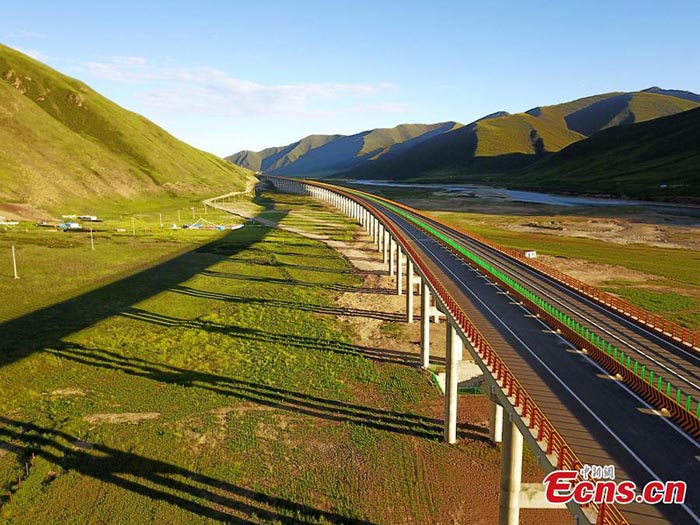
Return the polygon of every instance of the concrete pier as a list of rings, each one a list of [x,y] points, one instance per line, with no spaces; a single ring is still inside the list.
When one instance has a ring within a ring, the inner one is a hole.
[[[519,503],[521,487],[523,438],[515,423],[511,421],[506,421],[503,430],[503,439],[501,463],[501,491],[499,503],[499,525],[519,525]]]
[[[402,261],[403,257],[401,247],[397,245],[396,258],[396,291],[399,296],[403,293],[402,289],[403,285],[402,279],[403,279],[402,275],[403,267]]]
[[[424,281],[422,284],[421,307],[421,366],[424,368],[428,368],[430,361],[430,295],[431,295],[427,285]]]
[[[388,261],[388,253],[390,240],[390,235],[388,231],[384,230],[383,235],[384,235],[383,250],[383,262],[385,265]]]
[[[458,397],[458,362],[461,358],[462,350],[462,342],[452,322],[448,321],[446,324],[446,373],[445,396],[445,412],[444,441],[449,444],[457,443],[457,419]]]
[[[414,292],[413,277],[414,265],[412,260],[407,257],[406,280],[406,299],[407,321],[409,323],[413,323],[414,319],[414,298],[413,294]]]
[[[490,441],[495,444],[502,442],[503,428],[503,407],[495,401],[491,401],[490,435]]]
[[[389,260],[390,268],[390,276],[394,276],[396,271],[396,251],[397,245],[395,240],[391,237],[390,244],[390,256]]]

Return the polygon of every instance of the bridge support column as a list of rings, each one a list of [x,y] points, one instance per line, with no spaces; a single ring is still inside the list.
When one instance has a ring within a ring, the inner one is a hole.
[[[390,236],[390,256],[389,260],[390,270],[390,276],[395,276],[396,263],[395,265],[396,259],[396,247],[397,249],[396,241]]]
[[[402,272],[403,268],[402,261],[402,252],[401,248],[397,243],[396,260],[396,291],[398,296],[402,295],[402,288],[403,284],[402,279]]]
[[[428,368],[430,363],[430,317],[429,313],[430,309],[430,292],[428,286],[425,282],[422,282],[421,309],[421,364],[423,368]]]
[[[383,251],[384,237],[384,225],[380,223],[379,225],[377,239],[377,243],[378,251],[381,252]]]
[[[499,505],[499,525],[519,525],[519,502],[521,485],[523,439],[522,435],[513,421],[506,421],[503,430],[503,438],[501,468],[501,491]]]
[[[389,232],[384,229],[383,230],[383,235],[384,239],[383,246],[383,262],[385,265],[388,261],[388,252],[390,241],[390,237]]]
[[[503,407],[495,401],[491,401],[490,435],[490,439],[492,443],[502,443],[503,427]]]
[[[446,325],[446,368],[445,391],[445,414],[444,441],[449,444],[456,443],[457,437],[457,419],[458,397],[458,362],[461,358],[462,348],[462,343],[452,322],[449,319]]]
[[[406,277],[406,301],[407,319],[407,323],[413,323],[414,319],[414,299],[413,294],[414,290],[413,279],[413,274],[414,266],[412,261],[407,254]]]

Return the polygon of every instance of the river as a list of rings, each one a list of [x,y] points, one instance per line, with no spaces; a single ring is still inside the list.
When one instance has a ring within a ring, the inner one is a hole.
[[[498,188],[484,185],[466,184],[431,184],[403,183],[372,180],[348,181],[348,183],[375,186],[415,188],[440,190],[458,195],[463,192],[465,196],[498,199],[506,201],[536,203],[557,206],[631,206],[647,208],[658,212],[696,216],[700,216],[700,206],[622,199],[582,197]]]

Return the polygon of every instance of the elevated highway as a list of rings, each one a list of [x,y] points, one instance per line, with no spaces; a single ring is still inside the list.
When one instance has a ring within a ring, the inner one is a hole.
[[[414,281],[421,280],[422,365],[427,366],[430,360],[428,317],[430,298],[447,317],[447,367],[445,417],[445,441],[456,441],[457,361],[469,356],[482,370],[493,405],[492,436],[503,435],[503,471],[501,487],[501,523],[517,524],[521,495],[519,464],[523,439],[534,452],[545,472],[557,469],[579,470],[583,465],[615,465],[617,480],[633,480],[639,487],[652,480],[684,480],[688,486],[684,505],[568,505],[578,523],[653,525],[700,523],[700,450],[697,414],[700,395],[700,358],[690,336],[657,330],[611,307],[508,255],[502,250],[400,204],[354,190],[307,181],[270,178],[278,189],[308,194],[326,201],[363,224],[397,277],[397,293],[407,293],[407,320],[412,322]]]

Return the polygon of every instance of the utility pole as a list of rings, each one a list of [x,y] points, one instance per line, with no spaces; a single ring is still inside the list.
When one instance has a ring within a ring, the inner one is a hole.
[[[90,228],[90,232],[91,250],[95,251],[94,243],[93,230],[91,225]]]
[[[159,213],[159,218],[160,226],[161,230],[163,228],[163,224],[162,213]]]
[[[15,247],[13,244],[12,249],[13,267],[14,279],[19,279],[18,272],[17,273],[16,253]]]

